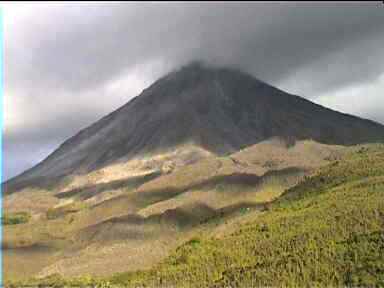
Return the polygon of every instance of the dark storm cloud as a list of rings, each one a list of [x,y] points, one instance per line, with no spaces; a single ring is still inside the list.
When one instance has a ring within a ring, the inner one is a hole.
[[[281,88],[313,99],[329,91],[353,84],[374,82],[384,71],[384,58],[381,51],[384,44],[384,6],[380,3],[329,3],[325,4],[301,3],[230,3],[226,2],[196,3],[55,4],[33,6],[33,13],[11,26],[5,28],[5,70],[6,92],[13,116],[5,135],[5,146],[10,150],[30,155],[36,152],[40,158],[56,145],[79,129],[91,123],[128,100],[157,77],[194,59],[204,60],[213,64],[236,66],[251,73],[257,77]],[[36,151],[39,146],[47,148],[45,153]],[[31,149],[19,143],[34,143]],[[10,151],[7,163],[14,162]],[[12,150],[8,147],[25,147]],[[375,111],[375,119],[381,119]],[[379,106],[383,108],[383,100]]]
[[[340,4],[278,3],[272,4],[250,3],[230,3],[154,4],[136,4],[132,4],[62,5],[52,5],[43,17],[29,18],[21,34],[11,36],[7,58],[11,65],[8,70],[10,86],[19,86],[21,81],[33,87],[39,86],[58,89],[91,89],[111,79],[132,65],[138,64],[160,58],[170,63],[173,67],[196,58],[200,58],[220,64],[233,64],[251,71],[266,80],[278,81],[296,69],[333,53],[356,42],[379,37],[383,40],[383,8],[381,4]],[[341,80],[346,81],[349,77],[340,75],[335,71]],[[377,66],[370,65],[373,74],[377,72]],[[371,47],[377,54],[381,47]]]

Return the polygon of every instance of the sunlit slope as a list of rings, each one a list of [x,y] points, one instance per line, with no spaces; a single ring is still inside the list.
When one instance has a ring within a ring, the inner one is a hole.
[[[179,247],[164,261],[149,271],[121,274],[112,278],[112,283],[128,285],[169,286],[173,285],[180,286],[202,287],[211,286],[219,287],[228,286],[236,287],[261,286],[358,286],[384,286],[384,146],[379,145],[352,149],[348,155],[326,167],[322,168],[319,172],[288,191],[271,205],[270,209],[250,222],[237,228],[235,232],[223,238],[207,237],[197,238]]]
[[[5,279],[23,279],[36,276],[46,276],[59,273],[67,278],[86,274],[107,276],[119,272],[141,269],[148,269],[166,257],[173,250],[195,236],[206,234],[225,235],[250,217],[255,217],[264,210],[267,203],[276,198],[287,188],[292,187],[306,175],[310,175],[315,169],[341,157],[345,152],[343,147],[325,145],[310,141],[302,141],[290,146],[285,142],[278,139],[272,139],[225,157],[209,157],[193,164],[181,167],[167,174],[160,174],[155,177],[148,176],[137,185],[132,185],[132,180],[97,183],[101,188],[95,189],[90,186],[74,193],[60,193],[61,206],[53,206],[44,213],[32,218],[27,224],[5,225],[3,247]],[[111,198],[98,201],[87,201],[103,194],[103,187],[108,187]],[[34,259],[34,265],[23,265],[19,263],[27,263],[26,259]]]

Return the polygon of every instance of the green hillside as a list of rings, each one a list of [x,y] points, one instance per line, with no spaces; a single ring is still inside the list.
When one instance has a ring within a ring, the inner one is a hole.
[[[322,168],[318,172],[287,191],[278,199],[266,207],[265,211],[257,214],[247,223],[238,226],[234,232],[223,237],[213,237],[209,232],[199,238],[194,238],[176,249],[169,257],[149,270],[117,274],[107,279],[99,279],[85,278],[73,280],[65,280],[56,276],[37,281],[42,285],[54,285],[97,284],[101,287],[134,287],[142,286],[157,287],[161,286],[206,287],[286,286],[290,287],[317,286],[384,286],[384,145],[371,145],[353,148],[342,159]]]
[[[344,158],[320,170],[315,176],[308,178],[296,187],[287,191],[281,198],[271,205],[271,209],[252,222],[239,228],[236,232],[222,239],[202,239],[187,243],[178,249],[165,262],[148,272],[121,274],[112,278],[112,283],[158,286],[180,285],[197,287],[208,286],[243,286],[346,286],[384,286],[384,146],[370,146],[372,147],[355,149]]]

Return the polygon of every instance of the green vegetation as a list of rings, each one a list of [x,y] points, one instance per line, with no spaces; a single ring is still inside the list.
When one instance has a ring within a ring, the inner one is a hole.
[[[190,243],[181,246],[167,259],[149,271],[119,274],[111,278],[111,283],[132,286],[144,285],[153,286],[163,286],[180,285],[193,287],[212,286],[220,287],[227,286],[238,287],[257,286],[384,286],[384,146],[374,146],[362,153],[352,152],[344,159],[320,170],[317,174],[306,179],[302,183],[286,192],[280,199],[273,204],[271,210],[266,212],[251,223],[242,226],[234,233],[222,239],[210,239],[200,240],[200,244],[192,249]]]
[[[186,246],[188,245],[192,247],[196,247],[200,245],[201,244],[201,240],[198,238],[192,238],[192,239],[185,243],[184,245]]]
[[[342,159],[334,162],[287,191],[276,200],[268,205],[268,209],[254,217],[252,221],[241,225],[232,233],[221,238],[205,237],[193,238],[179,247],[166,259],[149,270],[123,273],[118,274],[106,279],[82,278],[70,280],[57,276],[27,283],[38,283],[44,287],[59,287],[84,284],[102,287],[249,287],[271,286],[304,287],[346,286],[384,287],[384,145],[372,145],[365,149],[353,149]]]
[[[26,223],[30,220],[31,216],[30,213],[26,212],[18,212],[14,213],[7,213],[2,216],[2,224],[5,225],[14,225],[19,224]]]

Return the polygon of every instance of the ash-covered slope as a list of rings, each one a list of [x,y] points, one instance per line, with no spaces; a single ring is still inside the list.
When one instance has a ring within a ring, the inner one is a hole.
[[[276,136],[292,139],[312,139],[321,143],[349,145],[366,142],[375,142],[384,140],[384,126],[371,121],[336,112],[313,103],[300,97],[288,94],[239,71],[231,69],[208,67],[197,63],[193,63],[160,79],[128,103],[66,141],[54,152],[41,163],[5,184],[6,192],[11,192],[26,186],[50,179],[54,179],[75,173],[85,173],[118,161],[126,161],[137,156],[169,150],[183,143],[192,143],[216,154],[225,154]]]

